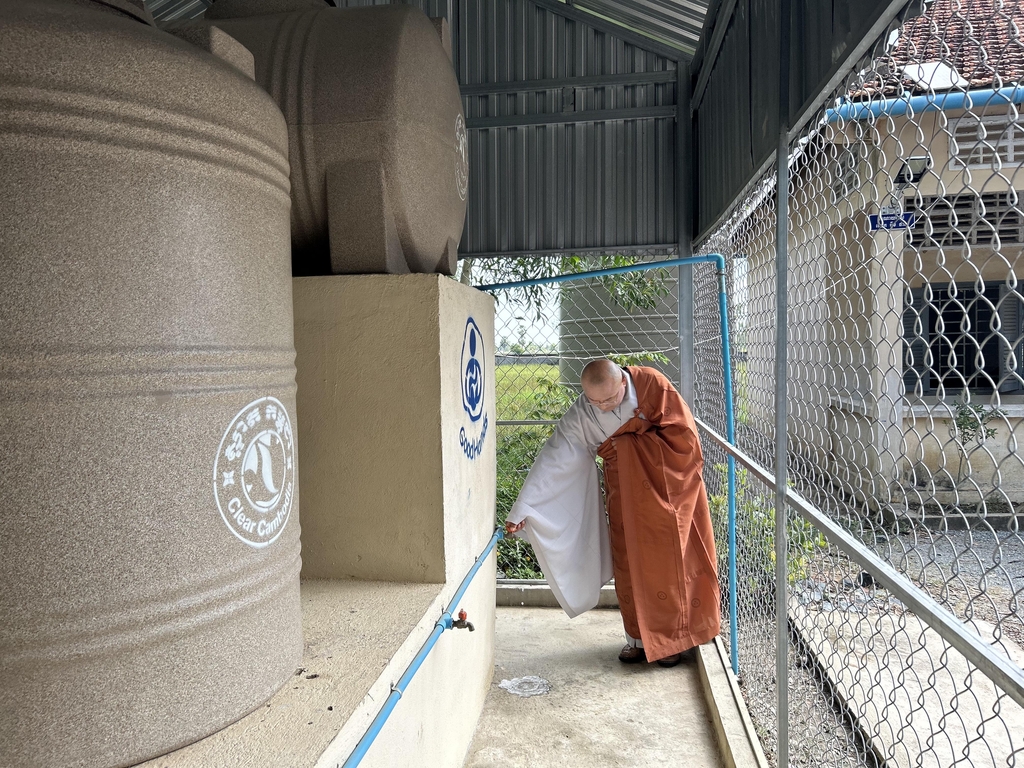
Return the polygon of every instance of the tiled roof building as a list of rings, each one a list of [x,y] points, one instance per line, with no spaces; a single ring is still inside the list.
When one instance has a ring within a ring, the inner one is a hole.
[[[881,83],[876,78],[850,95],[855,98],[883,95],[893,96],[903,92],[920,93],[932,90],[999,88],[1018,83],[1024,79],[1024,0],[935,0],[926,5],[925,13],[908,21],[900,30],[900,35],[879,64],[892,74]],[[938,62],[951,67],[962,80],[951,85],[948,77],[934,77],[932,69],[927,68],[916,76],[905,69]]]

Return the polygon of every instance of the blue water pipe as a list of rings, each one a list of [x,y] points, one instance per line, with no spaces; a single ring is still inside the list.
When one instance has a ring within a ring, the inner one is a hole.
[[[452,612],[462,600],[471,582],[496,545],[498,540],[504,537],[503,529],[498,528],[465,577],[429,636],[397,683],[393,685],[387,700],[344,764],[343,768],[353,768],[359,765],[386,722],[414,676],[444,631],[450,629],[455,625]]]
[[[708,254],[699,256],[660,261],[519,281],[476,286],[480,290],[493,291],[580,280],[659,268],[667,268],[704,263],[712,263],[716,265],[719,282],[719,305],[723,360],[727,438],[728,442],[735,446],[735,427],[732,372],[728,325],[725,259],[721,254]],[[734,674],[739,674],[737,604],[736,539],[736,470],[734,457],[730,454],[727,459],[728,473],[728,581],[730,624],[730,656]]]
[[[835,108],[826,111],[827,121],[833,123],[839,120],[862,120],[883,115],[894,117],[904,115],[911,111],[915,114],[930,111],[942,111],[979,108],[1002,105],[1024,103],[1024,86],[1018,85],[995,89],[981,89],[969,91],[957,91],[909,96],[905,95],[897,98],[872,100],[863,102],[848,101]]]

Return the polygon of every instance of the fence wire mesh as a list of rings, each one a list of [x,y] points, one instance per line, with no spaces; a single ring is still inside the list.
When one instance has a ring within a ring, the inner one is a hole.
[[[503,523],[535,458],[559,417],[580,394],[579,375],[585,363],[596,357],[612,357],[621,363],[655,366],[673,381],[679,381],[678,269],[669,268],[498,291],[495,322],[498,464],[498,523]],[[480,260],[462,266],[461,278],[479,284],[531,279],[664,260],[673,256],[672,252],[651,250],[619,254],[595,254]],[[538,578],[542,575],[529,545],[519,538],[499,543],[498,574],[508,578]]]
[[[879,42],[873,58],[850,76],[790,150],[788,201],[788,466],[790,486],[968,628],[978,644],[988,645],[1019,668],[1024,664],[1024,541],[1021,534],[1024,469],[1018,443],[1024,433],[1023,294],[1017,277],[1024,240],[1024,215],[1019,199],[1023,91],[1013,85],[1024,73],[1024,11],[1019,3],[937,1]],[[1000,766],[1024,764],[1024,709],[908,606],[888,592],[845,551],[828,544],[816,526],[791,511],[785,525],[788,534],[789,758],[791,765]],[[771,169],[702,249],[728,257],[738,445],[762,466],[775,465],[776,169]],[[738,648],[747,703],[770,758],[776,760],[775,651],[762,641],[776,632],[773,495],[741,471],[737,504],[739,545]],[[695,363],[702,372],[720,370],[710,270],[698,273]],[[698,382],[694,411],[716,431],[722,431],[721,385],[703,373]],[[724,451],[706,447],[709,494],[722,499]]]
[[[965,631],[972,647],[1005,659],[1012,671],[1024,667],[1024,399],[1024,292],[1018,278],[1024,242],[1023,174],[1024,11],[1019,0],[935,0],[918,16],[891,30],[827,101],[788,155],[787,460],[790,490],[853,537],[853,543],[836,547],[808,515],[787,511],[786,612],[776,610],[774,489],[748,469],[739,469],[737,496],[737,643],[742,691],[770,763],[779,765],[780,731],[785,730],[790,765],[855,766],[1024,766],[1024,713],[1019,678],[992,676],[948,641],[951,626]],[[692,409],[714,432],[725,435],[725,403],[715,267],[703,263],[693,268],[693,357],[680,360],[676,270],[498,294],[499,517],[502,521],[552,424],[576,395],[579,369],[586,360],[603,355],[661,367],[674,382],[688,365],[696,372]],[[776,453],[776,222],[777,168],[770,168],[700,250],[725,255],[738,447],[771,475]],[[664,258],[670,254],[575,256],[476,265],[475,282],[496,282]],[[724,639],[728,645],[726,450],[704,433],[705,472],[721,559]],[[789,641],[785,680],[776,680],[776,642],[780,619]],[[506,553],[501,565],[509,576],[536,575],[536,567],[516,570],[532,553]],[[908,588],[903,600],[879,584],[890,573]],[[788,690],[788,712],[777,711],[779,684]],[[939,620],[926,616],[932,600],[942,608]],[[865,552],[882,562],[865,568]]]

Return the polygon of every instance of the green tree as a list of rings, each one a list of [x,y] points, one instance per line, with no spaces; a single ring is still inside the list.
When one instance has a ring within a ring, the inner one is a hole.
[[[554,257],[526,257],[511,259],[493,259],[487,264],[477,264],[477,275],[488,283],[516,282],[610,268],[631,266],[644,263],[634,254],[573,255]],[[616,304],[627,311],[648,310],[655,308],[659,300],[668,294],[671,269],[657,268],[598,278]],[[500,300],[509,301],[532,311],[538,319],[542,318],[546,297],[551,285],[537,285],[501,292]]]

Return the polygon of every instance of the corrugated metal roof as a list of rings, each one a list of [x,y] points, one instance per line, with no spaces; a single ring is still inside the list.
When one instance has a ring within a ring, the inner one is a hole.
[[[652,38],[680,48],[692,55],[698,46],[709,4],[708,0],[573,0],[572,4],[576,7],[605,17],[628,28]]]
[[[455,25],[456,60],[470,140],[470,202],[460,254],[511,254],[670,244],[677,241],[677,202],[675,186],[675,119],[678,74],[676,63],[567,15],[552,12],[532,0],[489,0],[485,2],[458,2]]]
[[[625,41],[641,45],[646,38],[652,51],[671,58],[691,57],[697,47],[710,0],[528,0],[551,12],[588,24],[601,31],[619,35]],[[200,15],[213,0],[147,0],[147,5],[158,21],[193,18]],[[431,15],[443,15],[450,19],[457,13],[454,7],[462,4],[455,0],[427,0],[421,3],[414,0],[409,3],[435,11]],[[335,4],[345,7],[388,3],[388,0],[338,0]],[[486,4],[485,0],[472,0],[472,4]]]

